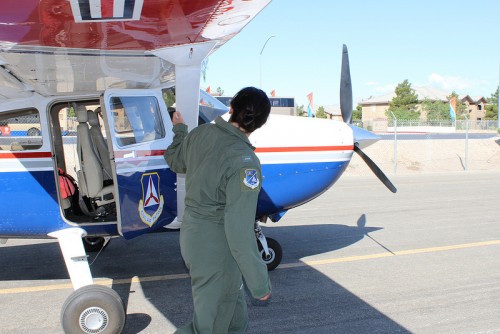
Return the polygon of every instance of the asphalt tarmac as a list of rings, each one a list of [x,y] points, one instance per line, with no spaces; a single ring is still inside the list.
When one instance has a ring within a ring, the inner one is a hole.
[[[421,174],[390,177],[398,189],[398,194],[391,194],[374,176],[344,177],[330,190],[318,198],[286,214],[281,222],[264,227],[265,234],[281,242],[284,253],[282,264],[270,274],[273,286],[273,297],[268,306],[254,305],[249,298],[250,333],[500,333],[500,208],[498,204],[500,191],[500,171]],[[127,320],[123,333],[170,333],[190,319],[192,309],[189,279],[180,256],[177,231],[147,235],[133,240],[114,239],[104,251],[90,256],[91,270],[97,283],[109,285],[120,294],[127,308]],[[72,291],[58,245],[52,241],[28,240],[10,240],[0,247],[0,333],[61,333],[59,309]]]

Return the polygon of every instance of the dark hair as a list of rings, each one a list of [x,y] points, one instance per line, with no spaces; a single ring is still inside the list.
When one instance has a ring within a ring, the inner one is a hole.
[[[237,123],[246,133],[251,133],[265,124],[270,113],[271,107],[269,99],[263,91],[254,87],[247,87],[240,90],[233,98],[230,104],[233,110],[229,121]]]

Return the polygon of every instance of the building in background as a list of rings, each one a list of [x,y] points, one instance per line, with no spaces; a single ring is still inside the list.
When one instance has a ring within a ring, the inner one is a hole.
[[[291,97],[269,97],[271,104],[271,113],[274,114],[284,115],[295,116],[296,114],[295,98]],[[220,101],[225,105],[229,107],[232,97],[228,96],[213,96]]]
[[[358,103],[362,106],[362,119],[364,123],[375,121],[388,120],[386,113],[389,107],[389,102],[396,96],[395,92],[369,98]],[[465,104],[469,120],[483,120],[485,116],[485,110],[486,100],[483,96],[471,97],[468,95],[460,95],[459,99]],[[428,99],[432,101],[441,101],[444,103],[448,103],[448,97],[452,92],[447,92],[431,87],[414,87],[413,89],[418,97],[419,102]],[[425,112],[421,112],[420,117],[422,120],[426,120],[427,116]],[[420,108],[419,104],[416,108]]]

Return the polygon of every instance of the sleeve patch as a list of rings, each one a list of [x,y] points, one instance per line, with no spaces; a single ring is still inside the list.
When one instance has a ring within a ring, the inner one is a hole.
[[[242,169],[241,171],[242,185],[242,190],[254,190],[258,188],[259,188],[260,183],[259,174],[257,170],[255,169]]]
[[[242,162],[244,163],[248,163],[253,162],[253,160],[251,156],[247,155],[243,156],[242,157]]]

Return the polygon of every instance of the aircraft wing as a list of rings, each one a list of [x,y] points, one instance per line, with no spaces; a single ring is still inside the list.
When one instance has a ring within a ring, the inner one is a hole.
[[[195,45],[212,41],[211,53],[233,37],[268,4],[271,0],[206,0],[202,1],[184,0],[38,0],[24,0],[21,6],[18,1],[8,0],[3,2],[0,17],[0,101],[14,97],[18,98],[33,92],[46,96],[102,92],[107,88],[149,88],[161,86],[174,79],[175,74],[174,67],[167,57],[157,57],[159,51],[184,45]]]

